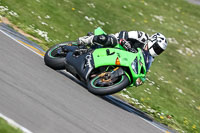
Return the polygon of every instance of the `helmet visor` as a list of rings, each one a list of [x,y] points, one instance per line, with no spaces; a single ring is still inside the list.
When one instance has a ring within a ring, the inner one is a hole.
[[[165,50],[161,48],[157,42],[155,43],[154,44],[151,48],[153,48],[153,49],[158,56],[160,54]]]

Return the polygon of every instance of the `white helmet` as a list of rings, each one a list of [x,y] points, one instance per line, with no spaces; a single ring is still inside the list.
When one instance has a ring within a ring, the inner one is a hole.
[[[165,36],[160,33],[156,33],[154,34],[149,38],[148,42],[148,46],[149,52],[151,55],[152,56],[154,57],[159,55],[160,54],[166,49],[167,45],[167,41],[165,37]]]

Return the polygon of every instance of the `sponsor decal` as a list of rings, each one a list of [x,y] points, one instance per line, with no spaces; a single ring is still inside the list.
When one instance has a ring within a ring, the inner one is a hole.
[[[87,61],[85,65],[85,68],[87,65],[90,69],[92,67],[91,62],[92,58],[91,54],[92,53],[88,54],[85,58]]]
[[[93,69],[91,62],[92,58],[92,56],[90,52],[85,58],[87,62],[86,61],[85,67],[87,67],[88,65],[89,69],[86,73],[85,79],[87,79],[87,78],[89,74]]]

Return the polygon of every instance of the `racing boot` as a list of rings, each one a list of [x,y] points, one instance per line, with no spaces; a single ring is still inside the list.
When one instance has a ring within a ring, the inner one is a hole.
[[[78,44],[79,45],[92,45],[93,43],[93,41],[94,35],[90,35],[92,36],[85,36],[78,38],[77,42]]]

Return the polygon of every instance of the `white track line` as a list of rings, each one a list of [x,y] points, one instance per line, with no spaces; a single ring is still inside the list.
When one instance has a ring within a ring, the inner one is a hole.
[[[22,132],[27,133],[34,133],[24,127],[20,125],[13,120],[0,113],[0,117],[7,121],[9,124],[16,128],[19,128]]]
[[[162,132],[167,133],[172,133],[170,132],[169,132],[161,128],[156,125],[145,119],[140,117],[142,119],[151,125],[157,128],[158,130],[159,128]]]
[[[32,49],[25,45],[21,43],[17,40],[5,32],[1,30],[0,29],[1,32],[16,42],[28,49],[38,55],[42,58],[44,57],[42,56],[36,52],[32,50]]]
[[[7,121],[9,124],[15,127],[20,129],[22,132],[27,133],[34,133],[24,127],[17,123],[13,120],[4,115],[0,113],[0,117]],[[0,30],[1,32],[13,40],[25,47],[38,55],[43,58],[43,57],[34,51],[32,50],[28,47],[22,44],[15,39],[11,36],[4,32],[5,31]]]

